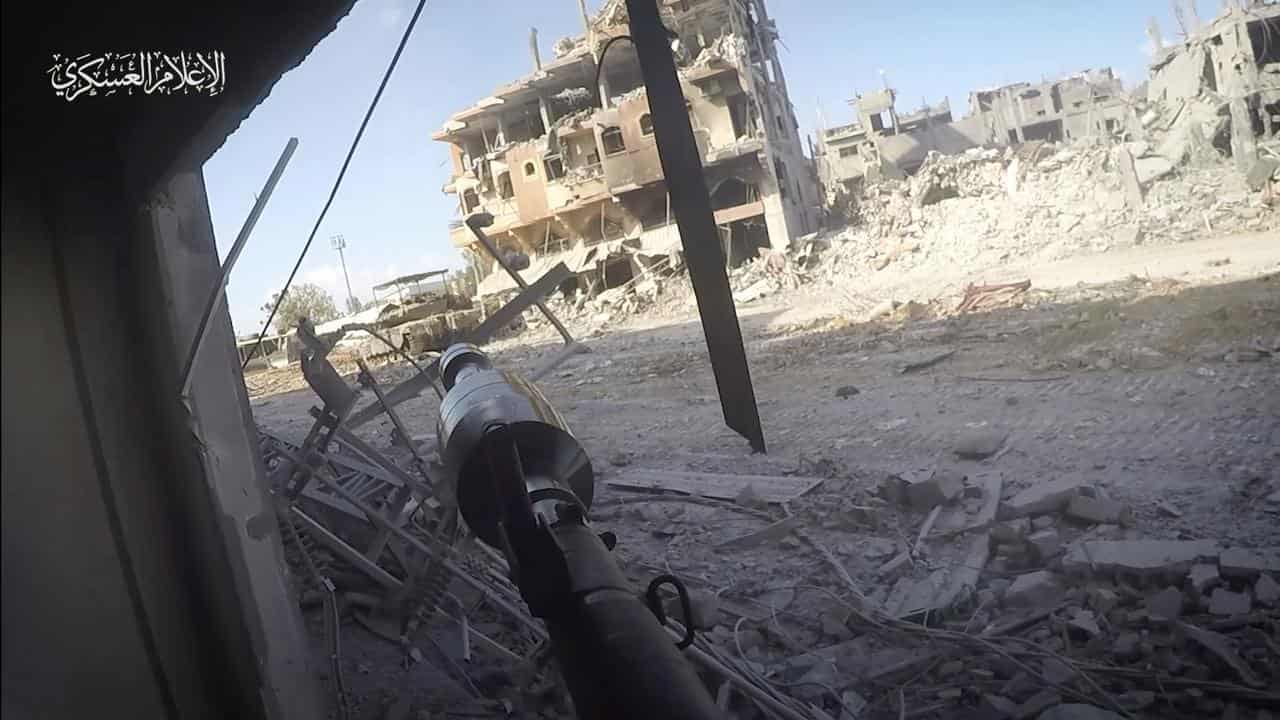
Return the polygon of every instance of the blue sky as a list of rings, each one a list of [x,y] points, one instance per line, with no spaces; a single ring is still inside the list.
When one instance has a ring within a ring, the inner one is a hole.
[[[1165,39],[1176,40],[1180,32],[1167,0],[1053,0],[868,3],[845,0],[773,0],[767,4],[782,36],[781,59],[802,131],[813,132],[820,104],[829,126],[852,120],[846,101],[857,91],[879,87],[882,69],[899,93],[900,109],[914,109],[924,97],[932,104],[949,95],[957,118],[964,113],[968,90],[1109,65],[1132,87],[1146,77],[1146,18],[1156,16]],[[342,304],[345,292],[337,255],[330,247],[329,236],[340,233],[347,239],[347,263],[355,293],[367,302],[372,285],[400,274],[463,265],[447,238],[447,223],[457,215],[454,199],[440,191],[449,174],[447,146],[429,138],[448,116],[533,68],[528,48],[529,28],[537,27],[544,60],[557,38],[582,32],[576,0],[457,0],[429,2],[375,113],[335,201],[299,273],[299,281],[321,284]],[[266,315],[258,308],[282,285],[322,206],[347,149],[411,13],[412,0],[358,0],[353,10],[299,67],[284,75],[270,94],[204,167],[219,250],[224,257],[288,137],[297,136],[301,143],[231,276],[227,297],[238,334],[258,331]],[[1209,20],[1218,8],[1216,0],[1199,0],[1200,17]],[[235,82],[234,58],[227,58],[229,82]]]

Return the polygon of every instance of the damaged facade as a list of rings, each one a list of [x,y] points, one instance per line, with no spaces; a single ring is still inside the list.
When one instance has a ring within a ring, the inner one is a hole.
[[[625,4],[612,0],[593,18],[584,17],[586,38],[567,38],[555,43],[556,58],[543,64],[533,43],[534,71],[451,117],[432,138],[450,143],[454,172],[444,191],[457,195],[461,215],[484,210],[495,216],[489,234],[502,251],[524,254],[532,261],[522,273],[533,279],[558,262],[566,262],[588,294],[621,284],[655,263],[678,262],[680,237],[671,213],[636,54],[626,41],[614,42],[602,59],[599,54],[609,40],[627,33]],[[778,35],[762,0],[664,0],[660,6],[666,23],[680,36],[674,45],[678,69],[728,262],[735,265],[766,247],[786,248],[792,239],[815,230],[819,191],[810,160],[805,156],[775,45]],[[480,281],[478,295],[510,291],[514,286],[459,221],[451,229],[451,242],[463,250]]]
[[[1229,2],[1221,15],[1203,27],[1191,14],[1183,42],[1163,48],[1159,31],[1152,20],[1149,30],[1157,50],[1152,63],[1147,93],[1148,100],[1190,114],[1199,111],[1206,115],[1230,115],[1230,153],[1242,167],[1248,167],[1256,157],[1256,137],[1271,138],[1280,130],[1280,5],[1245,0],[1241,3]],[[1184,147],[1194,146],[1196,138],[1189,138]],[[1215,137],[1198,138],[1213,143]]]
[[[896,108],[896,91],[890,88],[856,97],[849,101],[858,119],[853,123],[821,131],[815,155],[822,181],[830,195],[882,177],[900,178],[916,172],[930,152],[956,154],[971,148],[1013,144],[1035,140],[1060,141],[1103,134],[1121,134],[1138,126],[1135,114],[1126,100],[1122,85],[1109,68],[1085,71],[1059,80],[1033,84],[1024,82],[969,93],[969,115],[955,122],[948,101],[900,116]]]

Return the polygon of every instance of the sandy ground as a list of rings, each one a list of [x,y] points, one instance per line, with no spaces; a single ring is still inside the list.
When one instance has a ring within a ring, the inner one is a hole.
[[[826,482],[794,504],[820,542],[828,546],[866,595],[884,597],[888,582],[874,574],[884,555],[867,550],[877,543],[899,550],[921,519],[895,511],[868,525],[839,517],[888,474],[951,467],[975,479],[999,476],[1006,494],[1040,481],[1077,476],[1134,508],[1141,537],[1220,538],[1235,545],[1280,545],[1280,521],[1264,497],[1280,489],[1280,355],[1243,352],[1251,347],[1280,348],[1280,237],[1256,234],[1208,238],[1171,247],[1140,247],[1037,265],[1011,264],[923,276],[877,273],[839,288],[807,287],[739,309],[769,453],[752,456],[745,441],[724,426],[696,314],[680,318],[639,317],[586,341],[592,352],[573,357],[539,383],[585,445],[602,480],[640,468],[821,476]],[[747,553],[716,553],[713,545],[764,526],[760,519],[696,505],[626,503],[631,495],[599,483],[596,524],[619,533],[619,555],[638,578],[666,568],[725,598],[750,603],[765,594],[805,583],[839,589],[833,570],[809,548],[786,542]],[[957,316],[869,322],[846,315],[848,286],[870,301],[955,298],[969,282],[1006,282],[1027,278],[1033,287],[1019,306]],[[253,399],[257,422],[283,436],[301,439],[315,396],[305,390]],[[539,366],[557,347],[524,335],[492,347],[497,364],[525,372]],[[960,437],[988,432],[1004,439],[999,452],[982,461],[959,460],[954,452]],[[437,401],[429,394],[402,405],[403,418],[422,437],[433,434]],[[379,447],[389,447],[390,422],[376,419],[358,432]],[[904,374],[903,367],[954,349],[956,354],[927,369]],[[376,372],[386,386],[410,376],[405,366],[387,366]],[[821,629],[796,629],[799,644],[819,642]],[[796,614],[817,613],[817,607],[797,601]],[[1175,508],[1180,518],[1157,511],[1157,502]],[[362,717],[376,717],[372,700]]]

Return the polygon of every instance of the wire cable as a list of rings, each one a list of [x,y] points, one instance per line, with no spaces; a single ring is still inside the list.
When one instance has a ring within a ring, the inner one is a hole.
[[[250,360],[259,349],[310,247],[339,189],[361,139],[419,18],[427,0],[419,0],[412,16],[404,32],[354,138],[325,203],[321,210],[296,262],[276,300],[272,309],[253,347],[247,355],[241,371],[246,369]]]

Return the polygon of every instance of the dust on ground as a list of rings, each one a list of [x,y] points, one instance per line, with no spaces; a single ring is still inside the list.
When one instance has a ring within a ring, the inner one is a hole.
[[[1047,702],[1128,703],[1136,717],[1204,717],[1256,708],[1257,702],[1204,691],[1205,683],[1239,677],[1193,647],[1177,651],[1179,686],[1158,703],[1138,674],[1186,642],[1148,620],[1159,585],[1126,576],[1082,582],[1069,572],[1072,549],[1084,541],[1209,540],[1227,547],[1263,548],[1280,546],[1280,248],[1273,233],[1258,232],[1137,246],[1057,260],[915,268],[835,281],[770,281],[774,290],[740,306],[740,316],[769,454],[751,455],[743,439],[725,428],[696,313],[678,279],[665,281],[661,302],[601,319],[587,307],[573,318],[591,351],[571,358],[539,383],[583,443],[598,472],[594,523],[619,535],[618,557],[637,584],[659,572],[675,572],[697,591],[710,640],[789,694],[837,716],[841,707],[861,706],[859,717],[966,717],[991,704],[1032,714]],[[897,625],[867,629],[851,607],[901,608],[934,578],[963,563],[976,534],[961,532],[982,515],[981,489],[995,482],[1004,505],[1048,483],[1066,483],[1113,515],[1089,520],[1065,495],[1051,512],[978,529],[995,539],[960,615],[948,615],[933,637]],[[462,701],[458,680],[411,662],[388,666],[401,651],[366,639],[354,641],[351,675],[363,717],[377,717],[393,699],[429,715]],[[822,478],[822,483],[784,508],[672,495],[640,495],[607,483],[646,469]],[[559,350],[548,328],[531,318],[527,331],[489,346],[498,366],[528,372]],[[309,425],[310,391],[297,391],[253,399],[259,424],[299,440]],[[966,493],[921,534],[929,509],[894,496],[894,483],[961,477]],[[1265,611],[1248,635],[1232,641],[1253,680],[1274,683],[1274,611]],[[1016,630],[1050,654],[1010,662],[973,643],[1048,604],[1055,612]],[[994,307],[957,314],[966,286],[1032,278],[1029,289],[999,296]],[[432,451],[437,401],[428,393],[400,407],[423,451]],[[1250,595],[1253,581],[1235,577],[1179,602],[1192,622],[1211,622],[1210,591]],[[492,696],[519,695],[511,668],[490,659],[471,668]],[[735,543],[790,513],[795,528],[735,550]],[[1105,668],[1045,683],[1060,657]],[[378,448],[390,449],[390,422],[381,418],[357,431]],[[766,257],[738,274],[814,273]],[[374,370],[386,386],[409,377],[413,369],[396,363]],[[440,628],[441,642],[456,649],[456,632]],[[921,663],[920,652],[940,645],[948,649]],[[559,717],[544,696],[542,716]],[[865,301],[848,302],[852,285]]]

